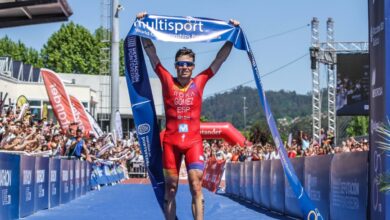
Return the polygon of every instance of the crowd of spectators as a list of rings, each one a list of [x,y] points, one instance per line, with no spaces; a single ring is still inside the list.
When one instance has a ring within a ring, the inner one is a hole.
[[[307,134],[301,133],[298,138],[293,138],[284,144],[289,158],[305,157],[312,156],[334,154],[346,152],[354,152],[369,151],[369,144],[367,138],[362,138],[358,141],[353,137],[349,137],[338,146],[333,143],[333,136],[330,132],[325,135],[325,131],[321,139],[323,140],[321,144],[309,138]],[[236,145],[232,146],[225,142],[221,141],[204,141],[203,143],[206,161],[209,158],[213,157],[218,160],[224,160],[233,162],[254,161],[265,160],[280,159],[279,153],[275,146],[267,142],[254,144],[250,143],[244,146]]]
[[[122,141],[109,133],[105,133],[98,138],[92,134],[87,134],[80,129],[76,123],[72,123],[69,127],[68,131],[61,130],[59,124],[52,121],[54,120],[39,119],[31,113],[28,108],[23,110],[19,108],[14,109],[11,107],[2,110],[0,116],[0,152],[4,152],[28,155],[78,159],[88,161],[94,163],[108,163],[120,165],[127,170],[127,161],[143,161],[142,155],[138,143],[132,133],[130,139],[127,135]]]
[[[34,117],[28,109],[21,117],[21,110],[9,108],[1,113],[0,122],[0,151],[20,153],[31,155],[72,158],[89,161],[95,163],[111,162],[120,165],[127,170],[132,168],[133,163],[143,164],[144,160],[134,131],[121,140],[115,137],[109,133],[105,133],[98,138],[91,134],[86,135],[76,124],[72,124],[67,132],[63,132],[58,124],[50,120],[43,119],[39,120],[33,120]],[[333,134],[331,133],[322,131],[321,144],[310,139],[307,134],[301,132],[297,138],[292,138],[284,144],[289,158],[320,155],[333,154],[345,152],[368,151],[369,147],[368,140],[363,138],[358,141],[351,137],[342,142],[341,146],[336,146],[333,142]],[[223,160],[235,162],[240,161],[254,161],[276,159],[281,158],[275,146],[267,142],[253,144],[249,142],[246,146],[230,145],[226,142],[215,140],[211,141],[203,140],[205,161],[212,157],[218,160]]]

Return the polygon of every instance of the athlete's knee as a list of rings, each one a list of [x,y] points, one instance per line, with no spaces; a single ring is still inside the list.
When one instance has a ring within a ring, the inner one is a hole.
[[[177,191],[178,185],[179,184],[175,181],[167,181],[166,184],[166,189],[167,197],[171,199],[172,198],[174,197]]]
[[[197,197],[202,195],[202,188],[201,181],[195,180],[194,180],[190,182],[190,187],[192,195],[192,196]]]

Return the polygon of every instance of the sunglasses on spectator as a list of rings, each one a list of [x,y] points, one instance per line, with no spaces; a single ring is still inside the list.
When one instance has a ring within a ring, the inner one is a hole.
[[[194,66],[194,62],[188,61],[176,61],[175,64],[176,66],[183,67],[185,66],[190,67]]]

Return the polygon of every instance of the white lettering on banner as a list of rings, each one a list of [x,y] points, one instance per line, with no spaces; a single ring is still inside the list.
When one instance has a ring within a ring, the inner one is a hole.
[[[67,170],[63,170],[62,173],[62,181],[68,181],[69,179],[69,171]]]
[[[45,189],[44,189],[42,184],[40,184],[38,188],[38,198],[41,198],[45,196]]]
[[[45,181],[45,170],[37,170],[36,173],[36,183],[44,183]]]
[[[68,116],[65,110],[65,108],[62,102],[61,103],[61,98],[62,98],[58,91],[55,84],[51,84],[49,87],[53,98],[54,104],[53,108],[55,108],[57,112],[58,116],[58,120],[59,120],[62,127],[66,129],[68,128],[70,123],[68,119]]]
[[[186,21],[188,22],[176,21],[169,21],[166,19],[162,19],[156,18],[153,20],[149,22],[150,21],[144,21],[138,20],[134,23],[136,27],[141,27],[145,29],[151,29],[149,28],[159,31],[172,31],[176,34],[183,31],[190,32],[204,32],[203,27],[204,23],[203,25],[202,21],[197,21],[189,17],[190,18]]]
[[[57,178],[57,171],[56,170],[52,170],[51,172],[50,170],[50,182],[56,182]]]
[[[68,171],[70,172],[70,180],[73,180],[74,178],[74,171],[72,170]]]
[[[383,31],[384,29],[384,23],[383,21],[377,26],[371,27],[370,30],[371,28],[370,34],[370,38],[373,45],[374,46],[375,46],[379,45],[380,41],[378,37],[374,37]]]
[[[0,170],[0,187],[10,187],[12,182],[12,171],[10,170]]]
[[[75,173],[76,179],[79,179],[80,177],[80,171],[78,170],[77,169]]]
[[[200,131],[201,135],[220,135],[222,134],[222,130],[213,128],[212,130],[202,130]]]
[[[32,198],[32,194],[30,190],[30,187],[26,187],[25,192],[25,196],[26,194],[25,199],[26,202],[31,200]]]
[[[53,183],[51,186],[51,191],[50,189],[51,195],[55,196],[57,193],[57,189],[55,184]]]
[[[23,185],[30,185],[32,181],[32,170],[23,170]]]
[[[12,201],[12,198],[10,194],[8,194],[8,189],[6,188],[7,189],[2,189],[1,194],[2,201],[2,205],[10,205]]]
[[[378,87],[380,88],[376,88],[372,90],[372,98],[375,98],[379,96],[382,96],[383,92],[383,87]]]
[[[359,201],[359,196],[360,192],[359,188],[360,186],[359,182],[355,182],[341,181],[341,179],[336,179],[332,182],[332,186],[333,192],[331,196],[333,205],[336,207],[341,207],[350,209],[354,210],[358,210],[360,206]]]

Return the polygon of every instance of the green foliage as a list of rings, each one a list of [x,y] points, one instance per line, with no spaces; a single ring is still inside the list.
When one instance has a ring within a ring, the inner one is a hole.
[[[348,136],[357,136],[368,135],[369,125],[369,117],[367,116],[356,116],[354,117],[353,117],[346,130]]]
[[[41,59],[40,59],[38,51],[32,48],[28,48],[20,41],[16,42],[18,43],[12,41],[8,36],[4,36],[6,37],[0,39],[0,56],[8,56],[13,58],[13,60],[22,61],[27,64],[31,64],[35,67],[42,67],[43,64]]]
[[[97,39],[85,28],[72,22],[62,25],[59,31],[55,32],[44,46],[41,53],[45,67],[52,69],[57,72],[68,73],[76,73],[95,74],[99,73],[99,47],[100,45]]]
[[[240,86],[231,91],[220,94],[217,94],[204,100],[203,104],[202,113],[204,115],[211,121],[225,121],[230,122],[239,129],[244,129],[243,102],[243,97],[246,97],[246,108],[247,106],[246,114],[247,126],[252,126],[255,122],[265,120],[264,114],[260,105],[257,89],[255,88]],[[270,91],[266,92],[267,99],[275,119],[282,118],[287,118],[291,120],[298,117],[306,116],[311,114],[311,96],[307,95],[300,95],[295,92],[290,92],[282,90],[280,91]]]

